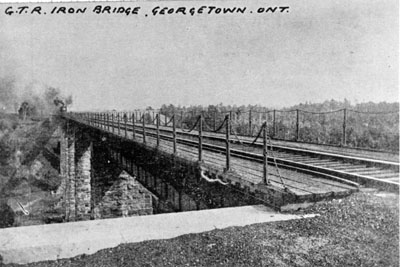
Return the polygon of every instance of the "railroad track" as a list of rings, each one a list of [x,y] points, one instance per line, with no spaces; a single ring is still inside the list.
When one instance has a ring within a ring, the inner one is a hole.
[[[343,155],[277,145],[270,145],[269,151],[273,150],[273,156],[268,156],[268,162],[274,162],[274,157],[278,166],[326,177],[353,181],[363,185],[372,186],[376,185],[391,188],[399,189],[399,163],[395,162],[365,158],[355,156]],[[230,140],[231,146],[231,156],[239,158],[262,162],[262,142],[253,143],[253,148],[244,148],[244,145],[250,145],[252,141],[249,137],[240,137],[231,136]],[[203,132],[203,149],[225,154],[225,134],[221,134],[208,132]],[[190,146],[198,146],[198,132],[194,131],[189,133],[177,128],[176,132],[177,138],[177,142],[183,144]],[[161,139],[172,141],[172,128],[163,126],[159,130]],[[95,122],[105,129],[114,127],[114,132],[117,134],[118,122],[108,123],[98,120]],[[145,125],[146,135],[156,137],[156,126],[152,125]],[[135,128],[136,134],[143,134],[142,125],[135,123]],[[120,132],[123,136],[125,129],[125,122],[119,123]],[[126,127],[128,132],[132,132],[132,122],[127,122]]]

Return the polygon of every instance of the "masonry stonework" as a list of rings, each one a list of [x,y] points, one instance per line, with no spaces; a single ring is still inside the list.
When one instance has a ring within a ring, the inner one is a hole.
[[[57,194],[62,196],[62,205],[65,210],[65,220],[68,221],[83,220],[90,219],[91,201],[91,169],[92,147],[91,142],[76,134],[76,129],[67,123],[67,122],[60,136],[60,172],[62,179],[61,184],[57,191]]]
[[[69,132],[67,138],[67,172],[66,195],[66,217],[67,221],[74,221],[76,213],[75,208],[75,152],[75,137],[73,132]]]
[[[76,187],[75,204],[77,220],[83,220],[90,219],[91,203],[91,169],[92,147],[91,142],[84,151],[78,160],[76,164]]]
[[[152,195],[149,191],[138,182],[134,177],[130,176],[127,172],[123,171],[114,183],[106,193],[99,204],[94,208],[94,218],[97,219],[121,217],[144,215],[149,215],[153,214]]]
[[[66,137],[66,134],[64,130],[61,130],[60,139],[60,168],[61,184],[58,188],[56,194],[64,198],[65,198],[66,186],[66,185],[68,178],[68,141]]]

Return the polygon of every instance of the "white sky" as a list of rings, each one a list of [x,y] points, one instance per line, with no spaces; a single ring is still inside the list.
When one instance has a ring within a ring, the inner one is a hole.
[[[133,109],[172,103],[184,105],[197,104],[259,104],[271,107],[284,107],[307,101],[318,102],[331,99],[342,100],[346,98],[354,102],[375,101],[398,102],[398,55],[398,1],[350,1],[316,0],[290,1],[253,1],[249,7],[248,1],[211,2],[195,1],[108,3],[113,6],[142,6],[141,14],[137,16],[127,16],[119,14],[106,15],[91,14],[92,4],[42,4],[43,9],[50,10],[57,5],[88,7],[87,15],[20,15],[6,16],[3,11],[11,4],[0,4],[0,77],[8,73],[14,73],[17,77],[21,88],[33,82],[39,87],[43,84],[51,85],[74,97],[74,109]],[[210,15],[185,16],[177,15],[144,17],[156,5],[165,6],[246,6],[255,11],[257,7],[281,5],[290,7],[290,12],[281,14]]]

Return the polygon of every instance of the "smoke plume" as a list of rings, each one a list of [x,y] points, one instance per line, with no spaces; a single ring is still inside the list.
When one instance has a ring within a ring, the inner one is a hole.
[[[17,62],[13,56],[13,50],[10,42],[8,42],[6,36],[0,35],[0,113],[17,113],[21,106],[26,103],[40,115],[45,115],[54,114],[60,107],[55,105],[54,100],[57,99],[65,103],[67,106],[72,104],[72,96],[68,96],[62,93],[62,89],[47,85],[45,81],[31,81],[37,78],[35,77],[26,77],[26,73],[21,73],[21,69],[20,66],[26,62]]]

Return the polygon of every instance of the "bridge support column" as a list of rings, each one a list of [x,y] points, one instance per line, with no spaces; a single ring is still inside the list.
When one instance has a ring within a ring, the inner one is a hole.
[[[80,158],[78,159],[76,167],[76,216],[78,220],[86,220],[90,219],[91,203],[91,169],[92,147],[92,142],[87,146],[85,146],[84,150]]]
[[[65,210],[65,219],[68,221],[73,221],[75,218],[75,138],[73,129],[69,129],[67,124],[67,129],[62,133],[60,143],[60,170],[62,178],[65,182],[64,200]]]
[[[63,204],[65,208],[65,221],[85,220],[90,219],[91,203],[91,170],[92,144],[89,138],[85,138],[82,134],[77,136],[75,128],[67,124],[67,126],[62,133],[60,143],[60,173],[62,177],[62,189],[64,192]]]

